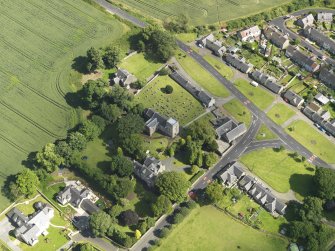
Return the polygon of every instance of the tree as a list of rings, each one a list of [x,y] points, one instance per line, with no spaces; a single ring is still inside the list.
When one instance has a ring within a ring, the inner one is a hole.
[[[143,137],[142,137],[138,134],[132,134],[127,137],[128,138],[123,138],[119,143],[123,150],[128,154],[139,160],[143,159],[145,156],[144,142]]]
[[[93,115],[91,119],[92,122],[97,125],[97,126],[102,133],[104,131],[107,124],[105,119],[98,115]]]
[[[80,92],[81,99],[84,106],[90,109],[97,109],[100,105],[100,104],[105,97],[107,93],[107,88],[106,88],[109,84],[109,83],[101,79],[97,79],[99,80],[90,80],[85,83],[81,91]]]
[[[168,214],[172,212],[172,204],[168,197],[164,195],[160,195],[152,205],[152,209],[154,216],[160,216],[164,214]]]
[[[122,225],[123,224],[125,226],[130,226],[138,224],[139,218],[139,217],[137,213],[129,209],[129,210],[124,211],[120,214],[119,218]]]
[[[94,251],[96,250],[92,245],[88,243],[83,243],[85,244],[80,244],[79,249],[79,251]]]
[[[88,59],[87,70],[88,72],[92,72],[99,68],[101,68],[103,67],[103,63],[101,54],[99,50],[93,47],[91,47],[87,52],[87,61]]]
[[[48,172],[50,173],[55,171],[60,165],[64,163],[64,158],[58,155],[56,151],[55,145],[51,143],[47,143],[42,150],[36,154],[36,162],[38,165],[39,166],[43,168]]]
[[[145,233],[147,231],[148,227],[148,225],[146,221],[145,220],[140,222],[139,223],[137,227],[138,229],[141,233]]]
[[[215,139],[215,132],[212,126],[210,126],[208,122],[204,120],[199,120],[197,121],[187,128],[187,132],[186,130],[187,135],[190,135],[193,140],[199,140],[203,141],[208,142],[214,139]]]
[[[176,172],[172,171],[173,172],[165,172],[159,175],[156,182],[156,186],[161,195],[164,195],[172,201],[177,202],[181,202],[185,197],[189,184],[184,175],[181,173]]]
[[[137,240],[141,238],[142,234],[137,228],[135,231],[135,237]]]
[[[108,212],[109,215],[114,219],[115,219],[119,216],[123,209],[122,206],[121,206],[117,204],[113,206],[112,207]]]
[[[118,85],[114,85],[111,92],[110,92],[109,96],[112,102],[113,103],[117,105],[122,109],[130,108],[131,104],[131,102],[129,102],[133,99],[133,95],[126,89]]]
[[[99,212],[94,213],[90,216],[89,221],[90,229],[91,229],[94,236],[99,237],[105,236],[108,230],[112,225],[113,221],[110,215],[109,215],[103,211],[99,211]]]
[[[128,137],[132,134],[134,134],[141,133],[144,129],[144,122],[142,118],[138,115],[131,114],[127,114],[127,115],[121,118],[117,123],[116,127],[116,131],[118,135],[119,138],[123,139]]]
[[[173,87],[170,85],[166,85],[165,89],[164,87],[164,92],[167,94],[171,94],[173,91]]]
[[[296,240],[303,238],[306,236],[308,236],[315,231],[315,229],[313,223],[306,221],[293,221],[289,224],[288,231],[288,236]]]
[[[32,171],[28,169],[25,169],[19,173],[15,176],[15,181],[10,183],[9,187],[9,191],[11,195],[12,198],[15,199],[21,196],[29,197],[30,196],[34,195],[37,191],[40,182],[36,174]]]
[[[199,172],[199,167],[196,165],[192,165],[190,171],[191,175],[193,175]]]
[[[185,156],[189,164],[195,164],[199,166],[202,166],[202,161],[203,153],[201,149],[201,142],[197,141],[187,141],[187,142],[184,148]]]
[[[122,155],[117,155],[112,157],[111,166],[111,171],[116,174],[120,177],[124,177],[129,176],[133,173],[133,163],[127,158]]]
[[[87,140],[85,136],[81,133],[79,132],[74,132],[70,133],[67,139],[68,145],[70,146],[72,150],[81,152],[81,151],[85,149],[87,144]]]
[[[179,33],[187,33],[189,30],[189,18],[186,16],[182,14],[182,15],[168,19],[164,22],[164,27],[168,30],[172,32]]]
[[[106,68],[109,69],[116,67],[116,66],[121,60],[121,56],[120,49],[116,47],[114,47],[108,46],[110,47],[106,47],[105,50],[103,57],[103,61],[105,65]]]
[[[176,44],[175,37],[168,32],[161,29],[157,26],[148,26],[141,32],[140,36],[140,40],[138,41],[139,47],[144,47],[140,45],[143,43],[145,44],[145,52],[158,61],[165,62],[173,56],[175,52]]]
[[[55,150],[56,154],[57,154],[64,159],[64,160],[63,164],[67,166],[71,165],[70,164],[70,161],[72,157],[73,153],[73,149],[68,145],[68,143],[64,140],[57,142]]]
[[[115,104],[108,104],[105,102],[103,102],[100,108],[100,115],[108,121],[113,122],[114,122],[120,118],[122,114],[122,110]]]
[[[323,205],[323,201],[320,199],[316,197],[309,196],[304,198],[302,209],[300,211],[300,215],[303,221],[319,222],[320,221],[322,217]]]
[[[326,200],[331,200],[335,198],[335,173],[332,169],[324,168],[317,168],[315,174],[313,178],[315,185],[315,189],[319,197]]]
[[[204,163],[206,168],[209,168],[217,162],[218,158],[216,154],[211,152],[206,154],[204,159],[205,159]]]
[[[222,199],[223,195],[223,186],[217,182],[212,182],[206,187],[205,192],[205,196],[209,203],[214,203],[214,204],[218,202]]]
[[[96,124],[91,121],[87,120],[85,120],[80,126],[78,131],[83,135],[84,135],[87,140],[90,141],[91,141],[99,136],[102,131],[101,130]]]

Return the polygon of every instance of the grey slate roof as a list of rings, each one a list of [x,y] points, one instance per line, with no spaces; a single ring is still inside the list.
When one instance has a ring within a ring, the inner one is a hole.
[[[335,74],[330,72],[326,67],[323,67],[320,72],[319,77],[321,80],[322,81],[328,86],[334,90],[335,90]]]
[[[317,18],[318,22],[332,22],[333,20],[333,14],[331,13],[324,12],[320,12],[317,14]]]
[[[304,27],[309,26],[313,25],[314,20],[314,16],[312,14],[308,14],[306,15],[297,21],[297,24],[303,28],[306,28]]]
[[[284,94],[284,98],[291,104],[296,107],[300,106],[303,103],[304,99],[294,92],[290,90],[289,90]]]
[[[294,47],[290,45],[289,45],[286,50],[286,51],[285,55],[291,59],[294,62],[304,68],[308,71],[310,72],[314,72],[318,70],[320,67],[320,65],[315,62],[317,61],[315,61]]]
[[[223,183],[228,185],[229,186],[233,185],[236,182],[245,174],[243,169],[240,165],[235,162],[226,169],[222,171],[219,175],[219,176]]]
[[[257,70],[251,74],[251,77],[257,82],[261,84],[273,92],[277,94],[281,93],[283,90],[284,89],[282,85],[276,83],[277,80],[276,79],[261,72]]]
[[[239,187],[243,190],[245,191],[249,191],[251,188],[255,183],[256,182],[254,177],[253,177],[249,175],[245,175],[238,183]]]
[[[318,45],[331,53],[335,54],[335,41],[333,40],[322,32],[314,28],[310,27],[306,27],[303,31],[303,34],[309,39],[313,41]]]
[[[160,160],[155,159],[157,158],[151,157],[147,157],[142,165],[140,162],[134,161],[134,171],[135,175],[145,182],[149,187],[153,187],[156,179],[159,174],[165,171],[165,167]]]
[[[14,207],[6,214],[9,219],[17,226],[21,226],[27,222],[29,218],[25,215],[18,209],[15,207]]]
[[[327,104],[329,101],[329,99],[327,97],[320,93],[317,93],[314,98],[316,100],[323,105]]]
[[[204,105],[204,106],[209,108],[215,104],[215,99],[206,92],[202,90],[200,90],[191,84],[189,81],[176,71],[174,71],[174,72],[170,74],[170,77],[179,84],[191,94]]]
[[[239,58],[235,55],[229,53],[227,54],[226,55],[225,60],[231,65],[237,69],[244,73],[248,73],[253,67],[253,65],[249,63],[246,62],[244,58]]]
[[[228,117],[218,119],[214,124],[216,133],[218,137],[218,138],[223,139],[230,143],[242,135],[247,131],[247,129],[244,123],[242,123],[238,124]]]
[[[285,36],[278,32],[274,29],[269,27],[270,28],[266,28],[263,32],[266,38],[272,42],[275,45],[281,49],[286,49],[289,44],[289,39]]]

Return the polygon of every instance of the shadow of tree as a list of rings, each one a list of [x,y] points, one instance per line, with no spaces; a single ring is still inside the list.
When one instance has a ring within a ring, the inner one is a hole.
[[[74,70],[78,72],[84,74],[88,73],[87,70],[87,64],[88,62],[87,57],[83,56],[79,56],[75,58],[74,59],[71,66],[73,70]]]
[[[313,175],[311,174],[294,174],[290,177],[289,181],[291,189],[295,192],[301,196],[305,197],[308,196],[312,196],[314,193],[313,179]]]

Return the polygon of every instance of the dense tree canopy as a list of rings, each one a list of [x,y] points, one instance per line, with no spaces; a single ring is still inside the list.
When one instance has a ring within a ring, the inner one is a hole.
[[[96,124],[89,120],[85,120],[80,126],[78,131],[83,135],[84,135],[87,140],[90,141],[91,141],[99,136],[102,131],[101,130]]]
[[[109,229],[112,227],[113,221],[110,215],[109,215],[103,211],[100,211],[91,215],[89,220],[90,228],[91,229],[94,236],[105,236]]]
[[[305,197],[303,202],[304,202],[300,212],[300,215],[303,221],[317,222],[321,222],[320,221],[322,217],[323,205],[323,201],[320,199],[321,198],[308,196],[309,197]]]
[[[101,116],[107,120],[107,121],[114,122],[120,118],[122,114],[122,110],[115,104],[108,104],[105,102],[103,102],[100,108],[100,112]]]
[[[42,150],[36,154],[36,162],[39,166],[40,167],[44,168],[46,171],[50,173],[55,171],[60,165],[64,163],[64,158],[57,154],[55,145],[51,143],[49,143],[45,145],[45,146]]]
[[[36,174],[32,171],[28,169],[25,169],[19,173],[15,176],[15,181],[11,182],[9,186],[10,198],[15,199],[21,196],[29,197],[35,194],[40,183],[38,178]]]
[[[205,190],[205,194],[206,198],[209,203],[215,203],[219,202],[222,198],[223,196],[223,186],[217,182],[212,182],[207,186]]]
[[[158,176],[156,183],[156,186],[160,194],[164,195],[172,201],[175,202],[180,202],[185,198],[187,190],[189,186],[189,182],[186,180],[185,176],[181,173],[176,172],[172,171],[173,172],[165,172]]]
[[[126,226],[130,226],[138,224],[139,218],[138,214],[135,212],[129,209],[129,210],[124,211],[120,214],[119,219],[121,223],[122,224]]]
[[[316,191],[318,196],[323,199],[330,200],[334,199],[335,197],[335,173],[332,169],[324,168],[317,168],[315,173],[314,180]]]
[[[87,144],[87,140],[85,136],[82,133],[78,132],[71,132],[68,136],[67,140],[68,144],[72,149],[72,150],[77,151],[81,151],[85,149]]]
[[[120,49],[116,47],[109,46],[105,48],[105,51],[103,57],[102,56],[104,64],[107,69],[112,69],[110,68],[116,67],[116,66],[121,60],[121,54]]]
[[[142,118],[138,115],[130,114],[128,114],[117,121],[116,130],[119,138],[122,139],[126,138],[133,134],[137,134],[142,132],[144,129],[144,122]]]
[[[122,155],[116,155],[112,157],[111,166],[111,170],[112,172],[120,177],[124,177],[129,176],[133,173],[133,165],[132,161]]]
[[[164,195],[160,195],[157,199],[152,205],[152,209],[154,216],[159,216],[164,214],[168,214],[172,212],[172,204],[168,197]]]
[[[103,80],[99,79],[100,80],[90,80],[85,83],[80,93],[81,99],[84,106],[90,109],[97,109],[100,105],[107,93],[108,93],[106,88],[109,84]]]
[[[87,66],[87,70],[88,72],[92,72],[98,69],[103,67],[103,64],[101,52],[97,49],[93,47],[91,47],[87,52],[87,59],[88,61]]]

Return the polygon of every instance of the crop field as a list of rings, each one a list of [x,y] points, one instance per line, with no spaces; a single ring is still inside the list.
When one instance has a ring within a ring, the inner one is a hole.
[[[178,84],[171,79],[170,77],[166,76],[159,76],[145,87],[135,98],[139,102],[143,104],[147,108],[152,108],[163,115],[168,117],[172,117],[178,120],[182,126],[203,113],[204,109],[200,103],[189,93]],[[173,92],[170,94],[166,94],[162,91],[167,85],[171,85],[173,88]]]
[[[118,0],[112,2],[117,2],[134,10],[145,16],[150,16],[159,19],[164,20],[169,17],[172,17],[184,14],[190,18],[191,23],[195,25],[212,23],[216,23],[220,21],[225,21],[263,11],[269,8],[280,5],[290,1],[262,0],[200,0],[196,1],[188,0]]]
[[[81,55],[91,46],[103,46],[122,36],[127,27],[118,21],[81,0],[50,0],[46,1],[36,0],[23,1],[17,0],[11,1],[1,1],[0,51],[1,55],[0,70],[0,153],[1,168],[0,173],[0,187],[8,174],[13,174],[20,170],[22,160],[26,159],[28,153],[38,150],[46,143],[52,141],[56,138],[65,137],[67,129],[72,127],[77,123],[78,117],[77,112],[68,106],[65,98],[67,93],[74,90],[73,79],[74,73],[73,69],[79,63],[73,59]],[[0,210],[6,206],[7,201],[0,194]]]

